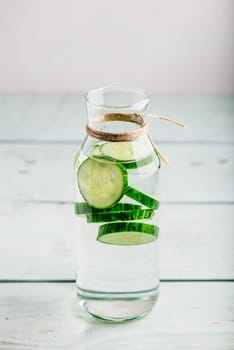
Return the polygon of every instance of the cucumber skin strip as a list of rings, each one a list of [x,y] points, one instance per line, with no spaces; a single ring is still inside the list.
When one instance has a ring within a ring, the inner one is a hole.
[[[156,199],[136,189],[129,186],[126,192],[125,191],[125,195],[133,199],[151,209],[158,209],[160,204],[160,202]]]
[[[97,238],[103,235],[114,233],[123,232],[142,232],[142,233],[154,235],[156,237],[158,237],[159,227],[155,225],[145,224],[146,223],[132,222],[114,222],[116,223],[112,223],[104,224],[100,226],[99,227],[98,237]]]
[[[128,210],[138,210],[142,208],[141,205],[129,203],[118,203],[111,207],[102,209],[95,208],[89,205],[88,203],[84,202],[77,202],[74,204],[75,208],[75,214],[78,215],[83,215],[95,213],[107,213],[118,212]]]
[[[145,219],[151,219],[154,213],[154,209],[141,209],[137,210],[129,210],[118,212],[99,213],[87,214],[87,222],[90,223],[106,222],[121,221],[127,221]]]

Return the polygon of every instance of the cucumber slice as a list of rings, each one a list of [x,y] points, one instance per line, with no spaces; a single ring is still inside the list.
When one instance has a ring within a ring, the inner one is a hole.
[[[143,144],[135,142],[108,142],[100,145],[100,151],[103,156],[110,157],[123,163],[126,168],[130,169],[134,169],[148,164],[153,161],[154,157],[154,152],[149,152],[149,149]]]
[[[127,188],[128,180],[126,169],[119,163],[108,161],[101,159],[94,159],[88,158],[79,167],[77,176],[79,189],[83,197],[87,202],[91,206],[95,208],[107,208],[112,206],[119,201],[124,194]]]
[[[98,232],[97,241],[107,244],[120,245],[128,246],[129,245],[137,245],[149,243],[155,241],[158,237],[159,228],[156,226],[143,223],[131,222],[118,222],[116,223],[112,223],[101,225]]]
[[[109,208],[99,209],[92,207],[87,203],[85,202],[76,202],[75,205],[75,214],[80,215],[84,214],[99,213],[104,213],[117,212],[126,211],[124,210],[130,211],[134,210],[141,209],[141,205],[134,204],[128,203],[118,203],[115,205]]]
[[[97,156],[102,156],[101,147],[103,144],[104,143],[98,143],[94,145],[90,153],[89,154],[90,157]]]
[[[157,199],[150,196],[136,189],[129,186],[125,194],[129,197],[133,199],[151,209],[158,209],[160,203]]]
[[[123,221],[127,221],[145,219],[151,219],[154,213],[154,210],[150,209],[140,209],[138,210],[121,211],[117,212],[118,211],[109,212],[97,213],[87,214],[87,222],[90,223],[104,222]]]
[[[147,147],[143,144],[138,143],[134,142],[106,142],[100,146],[101,152],[104,155],[106,155],[111,157],[122,162],[125,161],[135,161],[135,160],[144,158],[145,156],[149,154],[149,151]]]

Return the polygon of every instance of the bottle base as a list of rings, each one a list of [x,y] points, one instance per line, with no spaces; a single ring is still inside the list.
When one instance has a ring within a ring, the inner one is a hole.
[[[152,289],[147,291],[143,291],[127,293],[108,293],[86,290],[77,287],[77,294],[81,307],[87,312],[94,317],[105,321],[114,322],[122,322],[130,320],[142,318],[143,317],[150,312],[157,300],[159,295],[159,288]]]

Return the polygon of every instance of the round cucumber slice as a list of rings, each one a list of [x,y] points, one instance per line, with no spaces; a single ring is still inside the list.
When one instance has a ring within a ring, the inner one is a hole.
[[[126,211],[124,210],[130,211],[134,210],[141,209],[141,205],[128,203],[118,203],[113,206],[109,208],[99,209],[92,207],[87,203],[85,202],[76,202],[75,205],[75,214],[79,215],[83,215],[95,213],[106,213],[117,212]]]
[[[88,158],[79,167],[77,176],[79,189],[83,197],[87,202],[91,206],[95,208],[107,208],[112,206],[119,201],[124,194],[127,188],[128,180],[126,169],[119,163],[108,161],[101,159],[92,159]]]
[[[150,152],[148,148],[143,144],[135,142],[106,142],[100,146],[100,151],[103,156],[111,157],[112,158],[123,163],[126,168],[130,169],[134,169],[148,164],[153,161],[154,157],[154,152]]]
[[[91,150],[91,152],[89,154],[90,157],[97,156],[102,156],[101,147],[103,144],[104,143],[98,143],[96,144],[95,144]]]
[[[155,241],[158,237],[159,228],[156,226],[143,223],[131,222],[120,222],[116,223],[112,223],[101,225],[98,232],[97,241],[107,244],[128,246],[129,245],[139,245],[149,243]]]
[[[126,195],[131,198],[139,202],[147,207],[152,209],[156,209],[158,208],[160,204],[159,200],[148,195],[136,189],[129,186],[126,192]]]
[[[144,219],[151,219],[154,213],[154,210],[150,209],[140,209],[138,210],[134,210],[122,211],[116,212],[118,211],[109,212],[97,213],[87,214],[87,222],[90,223],[104,222],[123,221],[137,220]]]

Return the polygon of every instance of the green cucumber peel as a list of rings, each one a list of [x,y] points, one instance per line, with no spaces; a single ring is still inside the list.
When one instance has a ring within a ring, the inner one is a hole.
[[[142,208],[141,205],[137,204],[127,203],[118,203],[108,208],[100,209],[95,208],[91,206],[86,202],[76,202],[75,205],[75,214],[79,215],[83,215],[95,213],[108,213],[126,211],[126,210],[129,211],[137,210]]]
[[[158,209],[160,204],[160,201],[157,199],[136,189],[132,187],[129,186],[125,193],[126,195],[127,196],[133,199],[147,207],[151,209]]]
[[[157,240],[159,231],[159,227],[154,225],[136,222],[117,222],[115,223],[111,223],[105,224],[100,226],[97,238],[97,241],[107,244],[128,246],[129,245],[139,245],[153,242],[153,241]]]
[[[118,211],[109,212],[97,213],[87,214],[87,222],[90,223],[106,222],[123,221],[140,220],[149,219],[153,218],[154,210],[150,209],[138,209],[136,210],[130,210],[122,211],[116,212]]]

